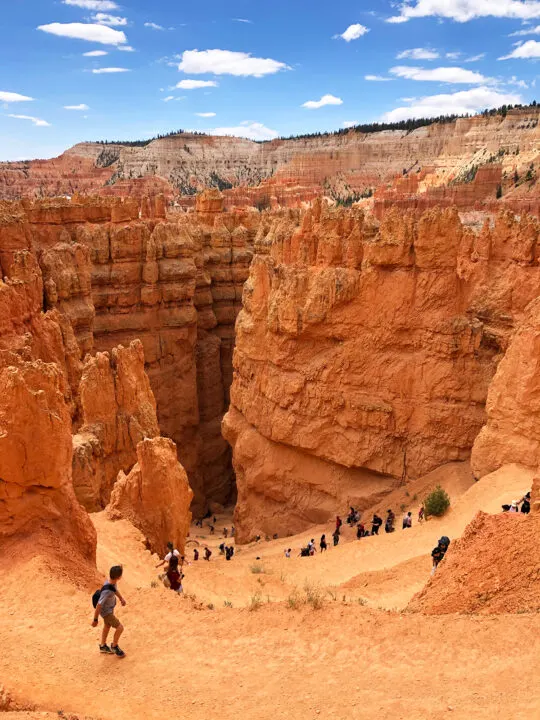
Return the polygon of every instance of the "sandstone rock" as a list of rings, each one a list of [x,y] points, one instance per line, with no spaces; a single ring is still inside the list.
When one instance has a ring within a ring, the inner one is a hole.
[[[113,519],[125,518],[131,521],[146,537],[152,551],[161,555],[165,551],[167,542],[171,542],[183,552],[191,521],[190,507],[193,494],[185,471],[178,461],[175,444],[169,439],[159,437],[141,441],[137,447],[137,456],[138,460],[127,476],[121,471],[112,492],[108,512]]]
[[[90,520],[75,498],[71,480],[71,421],[69,409],[62,391],[62,373],[56,365],[38,360],[27,363],[11,353],[0,353],[0,546],[3,554],[16,542],[19,555],[23,552],[20,543],[25,543],[28,551],[34,554],[45,548],[55,554],[74,560],[81,557],[90,562],[95,563],[96,535]]]
[[[110,353],[99,353],[94,357],[86,357],[79,388],[81,412],[81,427],[73,439],[73,483],[77,497],[83,506],[91,512],[106,506],[119,470],[128,471],[135,462],[137,445],[142,439],[155,437],[160,434],[156,413],[156,404],[144,366],[144,353],[141,341],[135,340],[126,348],[119,346]]]
[[[531,513],[540,513],[540,477],[537,476],[533,479],[531,493]]]

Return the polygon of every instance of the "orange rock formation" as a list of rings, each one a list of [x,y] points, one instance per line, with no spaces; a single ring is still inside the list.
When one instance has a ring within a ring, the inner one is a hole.
[[[233,446],[238,488],[237,523],[241,542],[261,533],[290,533],[322,520],[351,503],[363,507],[391,485],[421,475],[446,462],[469,458],[474,441],[486,420],[485,405],[489,386],[515,329],[538,292],[539,271],[536,253],[539,222],[502,213],[492,228],[488,223],[478,234],[463,226],[456,211],[429,211],[416,221],[412,213],[388,212],[379,227],[368,223],[361,211],[324,211],[318,205],[304,215],[278,219],[268,228],[261,228],[238,322],[232,406],[224,422],[224,433]]]
[[[157,437],[153,439],[145,439],[137,445],[137,461],[127,476],[121,470],[112,492],[108,512],[113,519],[125,518],[131,521],[146,537],[152,551],[163,554],[169,541],[183,553],[185,541],[190,529],[191,517],[190,507],[193,496],[185,470],[178,461],[176,447],[170,439]]]

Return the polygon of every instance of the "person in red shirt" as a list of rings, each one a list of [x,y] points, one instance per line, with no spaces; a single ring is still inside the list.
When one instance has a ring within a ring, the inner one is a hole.
[[[169,562],[169,567],[166,576],[169,582],[170,589],[180,594],[183,592],[182,583],[183,574],[179,571],[178,564],[178,558],[174,555]]]

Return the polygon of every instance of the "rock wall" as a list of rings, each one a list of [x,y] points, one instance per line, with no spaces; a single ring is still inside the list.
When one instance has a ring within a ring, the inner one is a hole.
[[[178,461],[176,447],[170,439],[158,437],[141,441],[136,448],[138,461],[126,476],[121,470],[112,492],[108,512],[112,519],[126,518],[143,532],[151,550],[163,556],[168,542],[172,542],[174,546],[183,552],[186,538],[189,534],[191,519],[190,508],[193,496],[185,470]]]
[[[256,253],[244,291],[243,308],[238,318],[231,409],[224,419],[224,433],[231,443],[238,485],[237,525],[239,541],[249,540],[255,533],[294,532],[312,523],[315,515],[298,497],[313,497],[319,521],[346,507],[351,500],[362,505],[391,486],[426,473],[445,462],[468,459],[475,439],[487,419],[485,408],[489,385],[528,304],[538,295],[540,276],[537,221],[504,213],[477,233],[462,225],[456,210],[432,210],[419,217],[390,210],[378,226],[368,221],[360,210],[325,210],[318,204],[309,212],[279,218],[268,228],[261,227],[255,246]]]
[[[419,192],[424,192],[426,185],[436,187],[431,197],[417,200],[424,209],[439,201],[446,203],[484,200],[485,193],[478,193],[481,182],[455,193],[452,185],[475,168],[498,162],[504,175],[510,177],[516,168],[525,175],[531,163],[538,163],[539,109],[530,107],[511,111],[505,116],[463,118],[451,123],[436,123],[411,131],[386,131],[366,134],[353,131],[294,138],[260,143],[238,138],[182,134],[159,139],[138,147],[81,142],[54,160],[11,163],[0,163],[0,198],[12,199],[82,193],[139,197],[160,192],[190,206],[194,204],[194,193],[209,187],[223,188],[229,205],[271,207],[279,205],[293,207],[322,195],[349,201],[362,194],[391,182],[405,171],[412,175],[429,168]],[[540,208],[535,190],[536,201],[524,198],[523,207]],[[388,198],[388,203],[403,202],[405,198]],[[495,187],[491,181],[486,184],[494,196]],[[408,196],[405,203],[415,203],[416,199]]]
[[[82,199],[0,204],[0,268],[15,281],[22,272],[33,291],[20,300],[14,291],[11,303],[26,303],[28,307],[5,307],[8,317],[25,318],[25,326],[17,329],[18,338],[27,333],[36,357],[59,362],[64,369],[66,399],[71,405],[75,443],[75,483],[79,497],[90,510],[105,505],[119,469],[127,471],[135,461],[135,446],[145,436],[166,435],[174,440],[195,492],[195,511],[202,512],[208,499],[226,503],[234,491],[229,446],[221,436],[220,423],[227,404],[232,371],[235,320],[241,304],[241,288],[248,274],[253,242],[261,216],[256,212],[224,213],[221,194],[211,192],[199,198],[196,213],[177,213],[166,219],[163,199]],[[44,325],[35,319],[43,311],[57,320],[55,344],[41,341]],[[143,352],[151,389],[146,388],[142,363]],[[155,397],[159,430],[151,409]],[[129,346],[137,338],[142,347]],[[86,353],[90,355],[82,365],[80,360]],[[138,412],[141,402],[148,411]],[[112,350],[121,344],[126,350]]]

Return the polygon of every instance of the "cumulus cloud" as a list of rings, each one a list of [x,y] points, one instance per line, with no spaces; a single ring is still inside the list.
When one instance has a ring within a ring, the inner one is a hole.
[[[409,21],[410,19],[428,17],[437,17],[451,19],[461,22],[465,22],[482,17],[493,17],[528,20],[540,17],[540,0],[404,0],[399,6],[400,14],[387,19],[387,22],[396,23]]]
[[[204,118],[208,118],[215,117],[217,113],[213,112],[201,112],[199,113],[194,113],[198,116]]]
[[[128,21],[125,17],[114,16],[109,14],[100,12],[92,16],[92,20],[97,23],[108,26],[126,26]]]
[[[9,114],[8,117],[23,120],[30,121],[37,127],[50,127],[51,125],[47,121],[31,116],[15,114]]]
[[[117,9],[118,5],[112,0],[62,0],[63,4],[82,8],[95,11],[108,11]]]
[[[414,118],[456,114],[461,115],[472,114],[487,108],[499,107],[505,104],[520,104],[522,100],[521,96],[513,93],[503,93],[485,86],[481,86],[473,89],[451,93],[428,96],[421,98],[408,98],[410,104],[406,107],[398,107],[384,114],[382,118],[383,122],[395,122]]]
[[[365,81],[378,82],[386,82],[391,80],[391,78],[388,78],[378,75],[369,74],[364,76]]]
[[[342,105],[343,103],[342,99],[334,96],[330,94],[327,94],[322,96],[320,100],[316,101],[308,101],[303,103],[302,107],[309,109],[318,109],[324,106],[331,105]]]
[[[107,26],[98,24],[78,23],[52,23],[45,25],[40,25],[37,29],[53,35],[75,39],[85,40],[101,44],[118,46],[127,42],[127,39],[123,31],[116,30]]]
[[[532,27],[527,27],[522,30],[514,32],[509,35],[511,37],[521,36],[534,35],[540,34],[540,25]]]
[[[176,98],[173,96],[168,96],[164,98],[163,97],[163,102],[169,102],[174,100]]]
[[[429,60],[433,60],[440,57],[439,53],[436,51],[424,48],[412,48],[414,49],[409,49],[402,52],[397,55],[397,59]]]
[[[479,73],[469,70],[457,67],[442,67],[430,69],[426,69],[419,67],[397,66],[390,69],[390,73],[396,77],[418,81],[429,81],[462,84],[484,84],[491,81]]]
[[[208,131],[211,135],[222,136],[232,136],[244,138],[257,141],[270,140],[274,139],[278,137],[278,132],[267,127],[261,123],[249,123],[245,122],[236,127],[219,127]]]
[[[160,25],[153,22],[146,22],[145,21],[144,26],[148,28],[160,31],[164,31],[165,29],[164,27]]]
[[[117,47],[117,50],[125,52],[135,52],[135,50],[132,46],[128,45],[124,45]]]
[[[84,57],[100,57],[108,55],[108,52],[103,50],[93,50],[95,51],[90,51],[83,54]]]
[[[520,44],[509,54],[498,58],[499,60],[516,59],[525,59],[540,58],[540,41],[530,40],[522,44]]]
[[[91,70],[93,74],[106,74],[123,73],[130,72],[130,70],[125,68],[115,67],[108,67],[104,68],[100,68]]]
[[[72,105],[64,106],[64,109],[74,111],[84,111],[89,110],[89,106],[83,103],[82,103],[78,105]]]
[[[350,128],[355,126],[359,124],[357,120],[348,120],[343,122],[343,127],[346,128]]]
[[[190,79],[186,79],[177,83],[176,88],[188,90],[198,89],[208,87],[218,87],[218,82],[214,81],[196,80]]]
[[[33,98],[17,93],[10,92],[4,91],[0,91],[0,102],[7,103],[22,102],[33,101]]]
[[[216,49],[202,51],[194,50],[183,52],[179,66],[179,70],[186,73],[199,74],[211,73],[218,75],[226,74],[236,76],[246,76],[261,77],[279,72],[280,70],[291,69],[284,63],[268,58],[252,57],[251,53],[238,52]]]
[[[348,42],[358,39],[370,31],[368,28],[358,23],[350,25],[342,34],[335,35],[334,38],[341,38]]]

